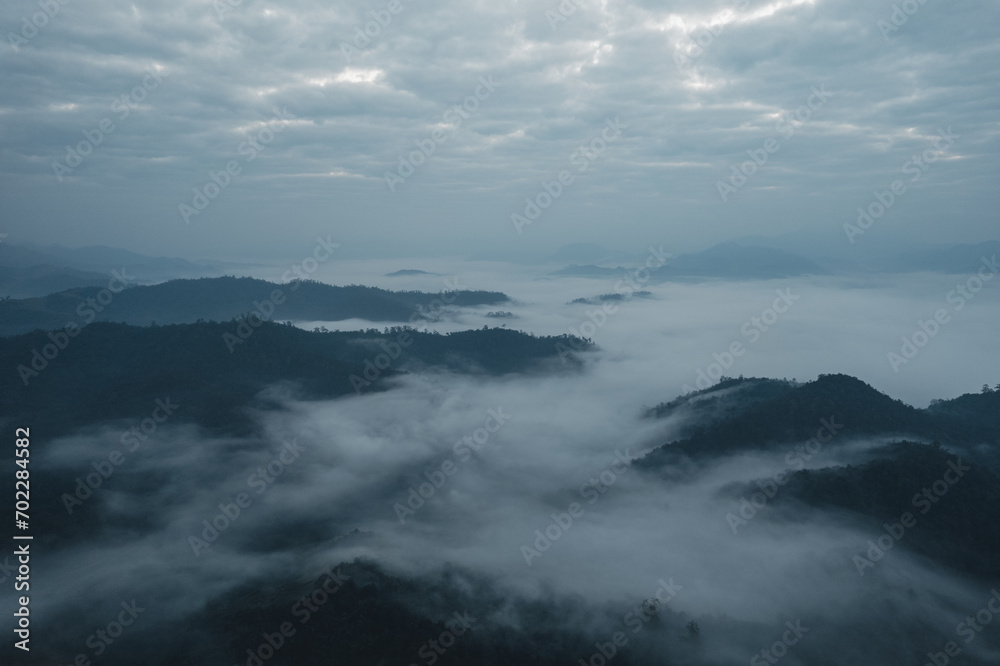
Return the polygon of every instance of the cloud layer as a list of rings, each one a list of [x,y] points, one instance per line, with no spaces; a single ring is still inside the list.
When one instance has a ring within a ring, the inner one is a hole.
[[[602,3],[582,0],[559,3],[410,2],[150,2],[53,3],[47,15],[37,3],[19,0],[0,9],[6,40],[0,51],[4,230],[14,240],[76,244],[103,242],[170,254],[239,256],[284,250],[295,253],[303,237],[332,232],[347,245],[371,252],[470,253],[485,245],[524,249],[586,239],[605,243],[669,241],[671,249],[698,246],[736,235],[839,228],[898,176],[906,161],[930,148],[938,129],[953,128],[960,138],[933,162],[885,219],[885,233],[936,241],[985,239],[992,235],[996,150],[996,4],[983,1],[918,4],[912,14],[893,15],[893,4],[826,0],[755,2]],[[565,169],[576,177],[523,236],[517,235],[509,218]],[[778,142],[765,163],[723,203],[717,186],[771,138]],[[621,137],[604,147],[598,140],[607,118],[626,125]],[[400,172],[400,158],[417,168],[390,192],[384,174]],[[208,204],[186,223],[178,207]],[[824,103],[808,107],[814,88],[830,93]],[[66,146],[84,151],[78,166]]]

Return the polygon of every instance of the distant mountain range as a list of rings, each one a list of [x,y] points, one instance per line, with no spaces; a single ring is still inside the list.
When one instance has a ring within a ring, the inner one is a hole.
[[[19,269],[42,267],[66,269],[70,272],[77,271],[107,275],[113,270],[120,270],[124,267],[141,282],[157,281],[180,277],[200,277],[225,269],[226,265],[221,262],[203,262],[197,263],[177,258],[153,257],[107,246],[90,246],[79,248],[69,248],[57,245],[43,246],[20,245],[5,243],[0,245],[0,268]]]
[[[574,305],[581,304],[594,305],[611,302],[623,302],[632,298],[650,298],[653,293],[645,290],[640,290],[628,296],[620,293],[607,293],[592,297],[583,297],[574,299],[567,304]]]
[[[772,237],[749,236],[713,246],[700,252],[672,255],[667,265],[653,272],[652,281],[696,281],[708,279],[774,279],[812,275],[930,272],[959,274],[975,272],[983,257],[1000,256],[1000,241],[932,246],[895,239],[889,241],[876,234],[859,237],[853,245],[837,233],[795,232]],[[240,266],[218,262],[193,262],[179,258],[153,257],[106,246],[67,248],[59,246],[34,246],[0,243],[0,298],[22,299],[43,296],[66,290],[107,285],[112,271],[126,269],[136,284],[146,284],[181,278],[214,277],[242,272]],[[499,252],[482,254],[474,259],[549,267],[555,265],[565,266],[549,275],[602,278],[619,277],[642,264],[644,256],[610,249],[594,243],[571,243],[543,256],[540,252],[529,257]],[[439,273],[415,269],[401,269],[385,275],[398,278],[435,276]]]
[[[700,252],[676,255],[663,267],[654,271],[652,281],[715,279],[771,279],[811,275],[932,272],[955,274],[974,273],[984,257],[990,258],[1000,254],[1000,241],[934,246],[911,244],[887,244],[871,239],[865,247],[859,239],[859,247],[839,247],[838,239],[824,243],[813,235],[790,234],[786,237],[769,238],[754,236],[719,244]],[[551,275],[608,278],[622,275],[639,264],[610,266],[600,261],[575,262]],[[587,254],[598,255],[598,251],[591,249]],[[570,251],[560,256],[575,256]]]
[[[415,269],[404,269],[386,274],[386,277],[399,277],[422,276],[438,276],[442,274]]]
[[[995,240],[973,243],[931,245],[913,242],[895,235],[886,238],[874,232],[857,237],[852,245],[839,229],[826,233],[819,233],[812,231],[798,231],[771,237],[751,236],[734,239],[737,244],[770,248],[801,256],[837,273],[906,273],[927,271],[954,274],[970,273],[975,271],[982,258],[1000,254],[1000,241]]]
[[[0,298],[28,298],[42,296],[65,290],[106,285],[112,277],[112,271],[125,271],[132,279],[134,284],[148,284],[176,278],[189,278],[220,275],[235,266],[219,262],[192,262],[179,258],[152,257],[116,248],[101,246],[70,248],[54,245],[45,247],[2,243],[0,247]]]
[[[825,268],[805,258],[772,248],[727,243],[723,243],[696,254],[682,254],[670,259],[666,265],[652,271],[652,280],[656,282],[690,279],[767,279],[809,275],[824,275],[830,273]],[[605,267],[592,265],[573,265],[554,272],[553,276],[608,277],[621,276],[635,268],[627,266]]]
[[[85,287],[105,287],[112,276],[95,272],[55,266],[48,264],[40,264],[25,267],[13,266],[0,266],[0,298],[29,298],[71,289]]]
[[[170,281],[155,285],[123,288],[120,283],[112,286],[121,292],[114,295],[105,287],[95,286],[64,291],[37,298],[0,301],[0,335],[13,335],[38,329],[51,330],[63,328],[70,322],[82,325],[97,321],[111,321],[137,325],[193,323],[199,320],[225,321],[255,312],[264,319],[286,320],[331,321],[359,318],[373,321],[408,322],[418,308],[437,310],[447,306],[496,305],[508,302],[508,296],[499,292],[477,291],[458,291],[443,295],[413,291],[397,292],[362,286],[333,286],[311,281],[300,281],[282,285],[250,278],[221,277]]]
[[[1000,241],[990,241],[981,243],[952,245],[932,248],[915,249],[890,257],[882,267],[872,267],[879,272],[892,273],[927,271],[955,274],[974,273],[980,265],[983,257],[990,258],[1000,254]]]

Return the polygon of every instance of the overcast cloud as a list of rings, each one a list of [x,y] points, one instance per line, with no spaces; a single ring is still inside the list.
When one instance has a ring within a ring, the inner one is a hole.
[[[998,109],[998,4],[981,0],[906,4],[914,12],[891,33],[892,1],[829,0],[622,2],[510,2],[344,2],[188,1],[53,0],[49,18],[35,1],[13,0],[0,7],[3,43],[0,47],[0,230],[16,242],[116,245],[144,253],[229,258],[300,252],[302,236],[332,233],[354,252],[470,255],[488,248],[528,251],[584,240],[625,248],[656,241],[675,251],[700,248],[730,237],[807,229],[845,242],[841,227],[895,179],[911,157],[931,148],[939,128],[958,135],[890,210],[877,231],[913,240],[968,243],[995,237]],[[518,235],[510,218],[566,169],[575,177],[547,210]],[[723,202],[716,184],[772,137],[779,147],[758,171]],[[205,209],[185,217],[179,207],[204,203],[194,194],[232,162],[238,172]],[[420,141],[435,151],[391,192],[385,173],[396,173]],[[616,120],[623,129],[599,154],[573,155]],[[373,15],[392,18],[363,49],[351,43]],[[84,132],[100,143],[68,173],[67,148],[88,141]],[[790,124],[782,118],[813,101],[807,122]]]

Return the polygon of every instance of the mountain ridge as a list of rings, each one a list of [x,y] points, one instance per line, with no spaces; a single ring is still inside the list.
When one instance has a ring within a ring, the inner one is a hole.
[[[249,314],[255,310],[268,310],[279,320],[334,321],[358,318],[372,321],[409,322],[413,318],[425,318],[419,309],[435,311],[447,306],[496,305],[508,302],[509,298],[501,292],[475,291],[442,292],[437,294],[415,291],[394,291],[358,285],[334,286],[309,280],[280,284],[247,277],[224,276],[216,278],[177,279],[154,285],[122,286],[120,282],[109,288],[91,287],[69,290],[31,299],[13,299],[0,302],[0,335],[13,335],[39,329],[52,330],[63,328],[69,322],[84,324],[100,321],[112,321],[137,325],[194,323],[200,320],[226,320]],[[261,311],[257,315],[267,319],[271,314]]]

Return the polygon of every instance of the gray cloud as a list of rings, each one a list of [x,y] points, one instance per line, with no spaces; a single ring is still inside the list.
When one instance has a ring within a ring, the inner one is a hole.
[[[347,62],[341,47],[387,3],[246,2],[220,16],[207,3],[67,3],[26,43],[2,46],[3,218],[12,240],[69,244],[106,243],[169,254],[242,256],[296,245],[290,235],[333,231],[347,243],[385,252],[470,253],[483,246],[554,247],[571,240],[637,244],[667,229],[676,249],[699,246],[733,235],[839,228],[877,187],[886,187],[910,155],[925,150],[937,129],[951,126],[962,136],[955,146],[893,210],[884,233],[935,241],[987,239],[997,198],[989,177],[996,172],[995,125],[995,3],[925,4],[886,39],[876,23],[892,15],[892,3],[804,2],[677,3],[666,9],[646,3],[615,4],[584,2],[553,29],[545,14],[558,4],[402,3],[403,10]],[[524,239],[514,233],[509,216],[598,132],[608,116],[629,124],[624,136],[593,164]],[[778,118],[804,104],[813,85],[825,85],[834,95],[727,204],[718,199],[715,182],[776,132]],[[472,94],[480,76],[493,76],[500,86],[396,193],[389,192],[383,175],[433,130],[448,109]],[[231,159],[246,167],[187,229],[177,208]],[[50,166],[108,116],[116,129],[60,184]],[[245,163],[238,146],[275,112],[285,108],[295,117],[253,162]],[[125,119],[111,110],[112,101],[139,86],[149,67],[166,77]],[[6,32],[17,33],[39,5],[20,1],[6,4],[0,18]],[[674,57],[706,34],[713,37],[688,67],[677,67]]]

